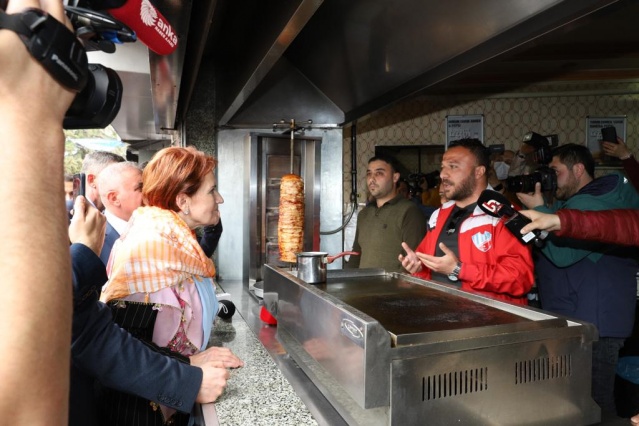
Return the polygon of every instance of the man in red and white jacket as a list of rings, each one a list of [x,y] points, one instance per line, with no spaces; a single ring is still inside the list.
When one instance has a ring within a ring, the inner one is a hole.
[[[486,148],[478,139],[463,139],[451,143],[442,160],[440,191],[448,201],[431,216],[425,237],[414,252],[408,246],[403,245],[407,255],[398,257],[403,267],[415,276],[456,285],[462,289],[497,299],[523,305],[527,304],[527,295],[534,282],[531,249],[519,241],[505,226],[503,222],[484,213],[476,204],[481,192],[487,188],[487,172],[489,165],[489,155]]]

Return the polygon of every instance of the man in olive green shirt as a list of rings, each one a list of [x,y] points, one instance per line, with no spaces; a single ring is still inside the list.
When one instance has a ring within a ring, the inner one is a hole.
[[[426,233],[426,219],[416,204],[408,200],[398,193],[396,185],[400,177],[396,160],[391,156],[379,155],[369,159],[366,177],[369,191],[374,200],[361,211],[358,215],[356,232],[353,245],[353,251],[359,252],[361,256],[351,256],[345,268],[382,268],[389,272],[395,271],[400,272],[404,271],[398,257],[403,251],[401,243],[405,242],[414,250]]]

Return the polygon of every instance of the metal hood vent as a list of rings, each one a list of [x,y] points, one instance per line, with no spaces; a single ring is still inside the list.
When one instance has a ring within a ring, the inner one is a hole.
[[[608,0],[509,0],[460,0],[442,1],[407,0],[400,2],[381,0],[340,0],[290,1],[284,5],[271,2],[238,2],[219,0],[208,49],[204,61],[214,61],[218,94],[217,114],[220,125],[240,126],[267,125],[282,118],[311,119],[316,123],[350,122],[407,97],[420,93],[442,93],[458,91],[457,83],[467,85],[473,78],[473,70],[488,69],[505,78],[496,86],[492,80],[490,90],[498,90],[525,83],[556,77],[566,78],[566,74],[601,65],[583,59],[587,47],[575,48],[583,35],[590,40],[594,35],[614,46],[631,46],[637,52],[637,35],[625,33],[612,36],[599,25],[613,23],[609,28],[619,28],[618,20],[630,21],[626,16],[636,16],[636,2]],[[534,64],[521,62],[530,48],[535,50]],[[611,52],[606,49],[589,55],[607,56]],[[564,36],[570,41],[571,46],[561,46]],[[638,75],[639,64],[632,63],[633,72]],[[499,63],[508,69],[508,74],[499,71]]]
[[[123,86],[123,93],[120,111],[111,124],[123,141],[130,143],[133,152],[140,148],[158,149],[171,143],[171,133],[175,131],[178,96],[182,82],[182,72],[187,50],[187,36],[191,19],[191,2],[184,0],[153,0],[153,3],[170,22],[179,40],[177,49],[170,55],[162,56],[155,54],[140,42],[117,45],[115,53],[89,52],[89,62],[102,64],[115,70],[121,78]]]
[[[444,2],[439,0],[287,0],[278,2],[221,0],[153,0],[155,4],[170,21],[179,37],[179,50],[166,57],[158,57],[138,42],[126,60],[128,46],[118,48],[111,61],[98,61],[119,71],[124,83],[123,107],[113,123],[116,130],[135,147],[164,143],[185,119],[198,81],[213,85],[215,125],[264,128],[281,119],[312,120],[317,126],[349,123],[415,94],[494,93],[539,81],[571,80],[635,79],[639,77],[639,31],[635,31],[639,2],[632,0],[452,0]]]

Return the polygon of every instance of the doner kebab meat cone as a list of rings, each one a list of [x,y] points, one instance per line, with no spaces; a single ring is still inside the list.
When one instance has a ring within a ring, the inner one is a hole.
[[[304,183],[300,176],[293,174],[288,174],[283,176],[281,180],[278,229],[278,240],[281,260],[287,262],[297,262],[296,254],[303,251],[304,202]]]

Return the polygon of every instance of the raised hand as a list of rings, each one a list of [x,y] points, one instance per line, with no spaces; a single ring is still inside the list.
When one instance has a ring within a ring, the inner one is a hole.
[[[444,252],[444,256],[439,256],[429,255],[422,253],[416,253],[417,256],[424,265],[433,271],[444,274],[451,274],[459,261],[457,257],[444,243],[440,243],[439,248]]]
[[[74,213],[69,226],[69,238],[72,243],[80,243],[86,246],[99,256],[105,239],[106,217],[97,210],[96,208],[89,204],[83,196],[78,196],[74,204]]]
[[[422,263],[415,252],[404,242],[402,242],[402,247],[407,254],[404,257],[401,253],[398,257],[398,259],[402,264],[402,265],[409,273],[413,274],[422,270]]]
[[[519,213],[533,221],[521,229],[521,234],[526,234],[532,231],[537,230],[556,231],[561,229],[561,224],[559,215],[542,213],[534,210],[521,210]]]

